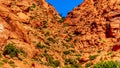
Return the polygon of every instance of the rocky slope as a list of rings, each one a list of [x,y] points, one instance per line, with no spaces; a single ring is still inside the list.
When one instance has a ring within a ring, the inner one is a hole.
[[[119,34],[120,10],[120,1],[118,0],[89,0],[85,0],[82,4],[75,8],[68,15],[65,19],[60,16],[53,7],[44,0],[0,0],[0,67],[3,68],[55,68],[59,67],[62,68],[81,68],[79,67],[86,68],[91,67],[98,62],[108,60],[112,60],[119,61],[120,56],[119,52],[120,52],[119,40],[120,36]]]
[[[82,57],[81,60],[82,61],[89,63],[95,64],[95,63],[100,61],[103,60],[111,60],[111,59],[119,61],[120,56],[119,53],[120,44],[119,42],[120,36],[119,32],[120,24],[120,1],[118,0],[88,0],[90,1],[86,0],[82,4],[75,8],[74,8],[72,12],[69,12],[68,17],[67,15],[66,20],[67,21],[63,22],[69,24],[69,26],[73,26],[75,30],[75,34],[79,35],[81,36],[77,37],[78,40],[76,41],[80,41],[79,42],[75,44],[77,44],[79,43],[80,47],[82,47],[78,49],[83,51],[83,56],[80,57]],[[90,61],[89,62],[89,57],[92,56],[96,56],[97,54],[97,56],[94,60]]]
[[[37,66],[45,67],[43,65],[36,63],[31,59],[39,52],[41,53],[41,51],[40,51],[35,48],[37,43],[40,42],[44,42],[43,38],[44,38],[45,31],[47,31],[50,29],[42,30],[42,28],[46,28],[49,26],[46,26],[48,23],[51,29],[53,25],[50,24],[56,24],[56,20],[59,19],[60,19],[60,17],[56,11],[51,5],[47,4],[45,0],[11,0],[0,0],[0,44],[1,48],[0,49],[1,51],[1,55],[5,54],[1,60],[1,64],[4,64],[2,68],[9,68],[9,63],[7,62],[11,61],[14,62],[13,68],[15,66],[22,68],[28,68],[32,67],[39,68],[41,68]],[[21,60],[16,59],[12,58],[11,58],[10,54],[13,54],[13,57],[16,57],[18,55],[17,51],[14,51],[15,48],[9,45],[14,45],[19,49],[21,49],[27,54],[26,57],[22,56],[21,55]],[[8,50],[5,51],[5,45],[8,45],[8,49]],[[4,63],[3,60],[9,61]],[[53,23],[50,23],[51,22]],[[4,52],[6,53],[3,53]]]

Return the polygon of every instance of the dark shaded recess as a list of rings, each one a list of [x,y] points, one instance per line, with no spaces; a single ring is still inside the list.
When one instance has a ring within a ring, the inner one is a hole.
[[[112,31],[110,24],[106,24],[106,37],[109,38],[114,38]]]
[[[114,47],[113,45],[112,51],[116,51],[120,49],[120,45],[115,45]]]
[[[94,2],[94,6],[96,6],[98,3],[99,2]]]
[[[83,18],[78,19],[81,21],[83,21]]]
[[[104,18],[107,20],[105,21],[110,21],[109,18]]]
[[[86,40],[86,41],[90,46],[90,40]]]
[[[7,7],[11,7],[11,3],[7,5]]]
[[[103,10],[102,16],[103,16],[109,12],[107,10]]]
[[[81,32],[75,31],[74,30],[74,35],[81,35]]]
[[[113,16],[107,17],[105,17],[106,21],[110,21],[110,19],[118,17],[120,17],[120,14],[118,14]],[[106,14],[108,12],[103,13]]]
[[[112,18],[119,17],[120,17],[120,14],[116,14],[118,15],[112,16]]]
[[[67,14],[70,15],[71,18],[75,18],[78,17],[74,14],[70,12]]]
[[[30,8],[29,6],[28,8],[23,11],[25,12],[29,12]]]
[[[11,19],[9,19],[11,18],[7,16],[7,17],[3,19],[8,23],[9,23]]]
[[[92,24],[91,22],[91,31],[94,31],[92,30],[96,28],[97,30],[97,25],[94,21]]]
[[[33,62],[31,66],[35,67],[35,64]]]

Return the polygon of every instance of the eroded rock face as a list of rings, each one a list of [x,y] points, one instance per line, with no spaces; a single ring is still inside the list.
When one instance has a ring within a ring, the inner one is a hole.
[[[79,25],[81,22],[86,22],[87,23],[87,22],[89,23],[90,20],[90,24],[91,22],[96,22],[97,23],[97,22],[103,22],[104,21],[104,22],[109,22],[113,20],[115,21],[115,19],[119,20],[119,14],[120,14],[119,10],[120,11],[119,3],[120,3],[119,0],[115,0],[113,1],[113,0],[109,0],[108,2],[107,0],[102,0],[101,2],[100,0],[89,0],[89,1],[88,0],[85,0],[81,5],[78,6],[78,7],[74,8],[72,12],[69,12],[69,13],[66,19],[68,20],[68,19],[70,19],[70,22],[67,22],[72,25],[72,23],[75,25],[75,24],[78,24]],[[76,20],[76,22],[73,21]],[[69,23],[72,22],[72,23]],[[73,18],[71,19],[71,18]]]
[[[39,35],[40,31],[38,31],[40,27],[41,28],[46,24],[43,22],[49,22],[49,24],[54,17],[55,15],[56,19],[54,20],[55,22],[58,21],[56,20],[61,18],[54,8],[50,5],[44,0],[0,0],[0,52],[2,55],[2,52],[5,46],[10,43],[14,43],[16,47],[23,50],[27,53],[27,57],[25,58],[30,59],[34,58],[32,57],[37,53],[41,53],[36,51],[39,51],[35,49],[36,44],[36,40],[37,42],[41,41],[42,38],[40,36],[42,33]],[[21,63],[19,66],[19,63],[18,63],[18,67],[27,68],[30,68],[30,65],[26,67],[26,66],[24,67],[24,64]],[[33,66],[35,68],[40,68],[37,66],[41,66],[42,67],[42,65],[38,64],[35,64],[35,67]],[[35,34],[37,34],[38,32],[38,36],[36,38]],[[16,63],[19,62],[19,61],[15,61]],[[33,43],[34,41],[35,43],[35,44]],[[43,66],[44,67],[44,64]]]
[[[19,40],[20,39],[22,41],[26,41],[24,42],[30,43],[31,41],[30,42],[30,38],[27,34],[29,30],[30,29],[24,29],[28,27],[23,26],[26,24],[32,25],[30,26],[33,27],[37,28],[42,26],[43,25],[43,21],[47,19],[46,17],[51,18],[52,18],[52,15],[55,14],[58,16],[59,19],[60,17],[54,8],[48,4],[47,4],[45,0],[40,0],[42,1],[36,0],[34,1],[30,0],[26,1],[22,0],[18,1],[14,1],[10,0],[11,1],[5,0],[7,1],[1,0],[0,1],[0,13],[1,11],[0,16],[2,20],[3,20],[5,25],[8,25],[4,28],[1,24],[0,27],[0,32],[4,30],[5,31],[6,29],[10,31],[10,34],[14,34],[15,35],[10,35],[9,38],[14,38]],[[34,19],[35,17],[38,18],[35,16],[39,16],[37,14],[39,14],[42,16],[40,17],[36,20]],[[47,17],[45,14],[45,13],[48,15]],[[53,11],[52,13],[49,11]],[[35,14],[32,13],[37,13]],[[30,20],[33,19],[35,20]],[[33,10],[30,10],[31,9]]]
[[[77,66],[81,65],[84,68],[86,63],[91,63],[91,66],[102,60],[105,60],[118,59],[114,57],[120,57],[120,44],[118,43],[120,40],[120,4],[119,6],[120,2],[119,0],[85,0],[82,4],[75,8],[74,8],[72,12],[69,12],[68,16],[65,19],[61,18],[54,8],[49,4],[47,4],[45,0],[0,0],[0,53],[2,54],[4,50],[4,47],[8,45],[7,44],[11,43],[19,49],[24,51],[18,55],[20,57],[14,57],[7,61],[13,61],[18,67],[23,68],[41,68],[39,67],[49,68],[54,67],[54,66],[62,68],[62,67],[66,66],[66,64],[74,66],[74,62]],[[2,55],[3,57],[2,59],[10,58],[10,56],[8,55]],[[46,64],[50,66],[46,66],[43,64]],[[3,67],[6,67],[6,65],[3,65]],[[9,65],[7,62],[7,67]],[[23,53],[24,55],[23,57],[22,55]]]
[[[72,12],[69,12],[68,16],[66,17],[66,20],[65,23],[68,23],[69,25],[71,25],[71,26],[74,25],[74,26],[77,26],[77,28],[76,29],[78,30],[78,32],[81,32],[82,33],[82,32],[85,32],[84,35],[86,35],[86,33],[98,33],[98,34],[101,34],[101,33],[106,35],[106,37],[112,38],[112,37],[117,37],[117,38],[119,37],[120,38],[119,35],[117,35],[117,34],[120,34],[118,33],[116,34],[117,36],[115,36],[115,34],[116,32],[119,32],[119,29],[120,27],[119,27],[119,24],[120,24],[120,5],[119,4],[120,4],[120,1],[119,0],[115,0],[113,1],[113,0],[109,0],[109,1],[108,0],[90,0],[88,1],[88,0],[86,0],[80,5],[79,6],[73,9],[73,11]],[[118,31],[115,31],[118,30]],[[115,30],[114,29],[115,29]]]
[[[1,47],[6,44],[9,34],[9,32],[5,29],[7,25],[5,25],[3,20],[1,18],[0,23],[0,45]]]
[[[64,23],[66,23],[70,25],[68,26],[73,26],[74,28],[73,27],[74,33],[75,33],[79,35],[80,35],[79,40],[80,43],[81,41],[81,46],[84,46],[82,47],[87,49],[85,51],[90,50],[92,51],[92,49],[89,49],[93,46],[97,46],[98,50],[100,50],[99,47],[101,47],[105,50],[105,54],[106,53],[110,51],[118,51],[118,53],[120,48],[119,44],[115,44],[118,43],[120,40],[120,7],[119,3],[120,5],[120,0],[84,0],[84,2],[82,4],[77,7],[72,10],[74,11],[69,12],[67,17],[66,18]],[[103,41],[105,42],[102,42]],[[107,46],[108,45],[110,46]]]

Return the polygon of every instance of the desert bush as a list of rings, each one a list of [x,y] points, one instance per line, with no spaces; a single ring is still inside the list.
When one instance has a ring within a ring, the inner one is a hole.
[[[72,39],[72,35],[69,35],[69,38],[66,39],[66,42],[70,42]]]
[[[3,55],[9,55],[11,57],[18,57],[19,50],[18,50],[14,44],[9,43],[9,44],[5,46],[3,53]]]
[[[32,11],[33,11],[34,8],[36,8],[36,4],[33,3],[32,6],[30,6],[29,10]]]
[[[65,19],[65,17],[63,17],[57,22],[63,23]]]
[[[0,66],[1,68],[4,64],[4,63],[0,61]]]
[[[53,42],[51,43],[56,43],[56,41],[52,38],[51,37],[46,40]]]
[[[81,67],[77,62],[77,61],[69,58],[67,59],[65,59],[65,63],[64,64],[66,65],[62,68],[81,68]]]
[[[98,55],[93,55],[89,56],[89,58],[90,60],[94,60]]]
[[[46,64],[45,62],[45,65],[55,67],[55,68],[59,66],[60,66],[60,61],[58,60],[53,60],[55,59],[51,56],[47,54],[44,54],[45,58],[46,56],[47,62]]]
[[[119,63],[116,61],[102,61],[98,63],[94,65],[93,64],[93,68],[120,68],[120,63]]]
[[[86,63],[85,68],[89,68],[92,64],[90,63]]]
[[[64,54],[67,55],[71,53],[74,53],[76,51],[72,50],[66,50],[68,51],[63,51]]]
[[[41,44],[39,41],[36,45],[37,50],[38,49],[42,49],[47,47],[46,46]]]
[[[19,49],[12,43],[10,43],[6,45],[3,51],[3,55],[6,56],[4,55],[9,55],[11,57],[16,57],[20,58],[18,55],[20,54],[24,56],[25,58],[27,55],[28,54],[21,49]]]

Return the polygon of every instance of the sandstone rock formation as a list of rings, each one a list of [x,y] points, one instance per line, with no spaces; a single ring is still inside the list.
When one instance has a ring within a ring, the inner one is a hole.
[[[86,66],[91,67],[98,62],[102,60],[106,61],[109,60],[115,60],[119,61],[120,55],[119,56],[120,48],[120,33],[119,35],[120,29],[120,1],[118,0],[84,0],[84,2],[80,5],[72,10],[65,19],[63,18],[58,14],[53,6],[49,4],[44,0],[0,0],[0,67],[5,68],[11,68],[9,67],[18,68],[50,68],[55,67],[66,68],[64,67],[71,68],[78,68],[80,67],[85,68]]]
[[[41,33],[35,28],[39,28],[43,26],[45,20],[46,21],[50,21],[53,17],[54,13],[55,14],[57,19],[57,16],[59,20],[60,17],[56,11],[51,5],[47,4],[45,0],[0,0],[0,48],[1,46],[0,50],[2,51],[5,46],[6,45],[10,43],[14,43],[15,44],[17,48],[19,48],[23,50],[27,53],[27,58],[30,59],[34,56],[37,52],[35,48],[35,44],[31,43],[35,40],[40,41],[43,39],[39,38],[35,38],[34,33],[35,35],[35,32]],[[19,66],[23,68],[30,68],[31,65],[27,66],[26,66],[22,63],[19,61],[13,60],[18,66],[19,68]],[[36,67],[36,63],[35,65],[32,66],[35,66],[35,68],[38,68],[39,64],[37,64],[37,67]],[[4,66],[8,68],[10,67],[8,66]],[[33,19],[36,18],[38,19]],[[1,53],[2,55],[2,52]],[[20,63],[22,64],[19,64]],[[44,65],[43,66],[44,68]]]
[[[106,52],[103,53],[107,53],[111,51],[118,51],[119,53],[120,46],[119,42],[120,37],[119,33],[120,29],[120,1],[118,0],[113,0],[115,1],[111,0],[84,0],[84,2],[82,4],[75,8],[70,12],[68,14],[64,23],[66,23],[70,25],[68,26],[73,26],[74,28],[72,29],[75,29],[75,33],[79,34],[80,35],[79,42],[81,42],[81,46],[84,46],[81,48],[85,48],[85,50],[83,51],[87,52],[87,49],[93,54],[95,51],[93,50],[93,53],[92,51],[93,47],[91,46],[96,46],[96,48],[94,49],[98,48],[97,50],[101,50],[101,49]],[[100,62],[100,58],[92,62],[96,62],[95,63],[99,60]],[[110,60],[110,58],[114,58],[113,57],[109,57]],[[83,58],[80,60],[83,61]],[[105,59],[108,59],[108,57],[107,58]]]

